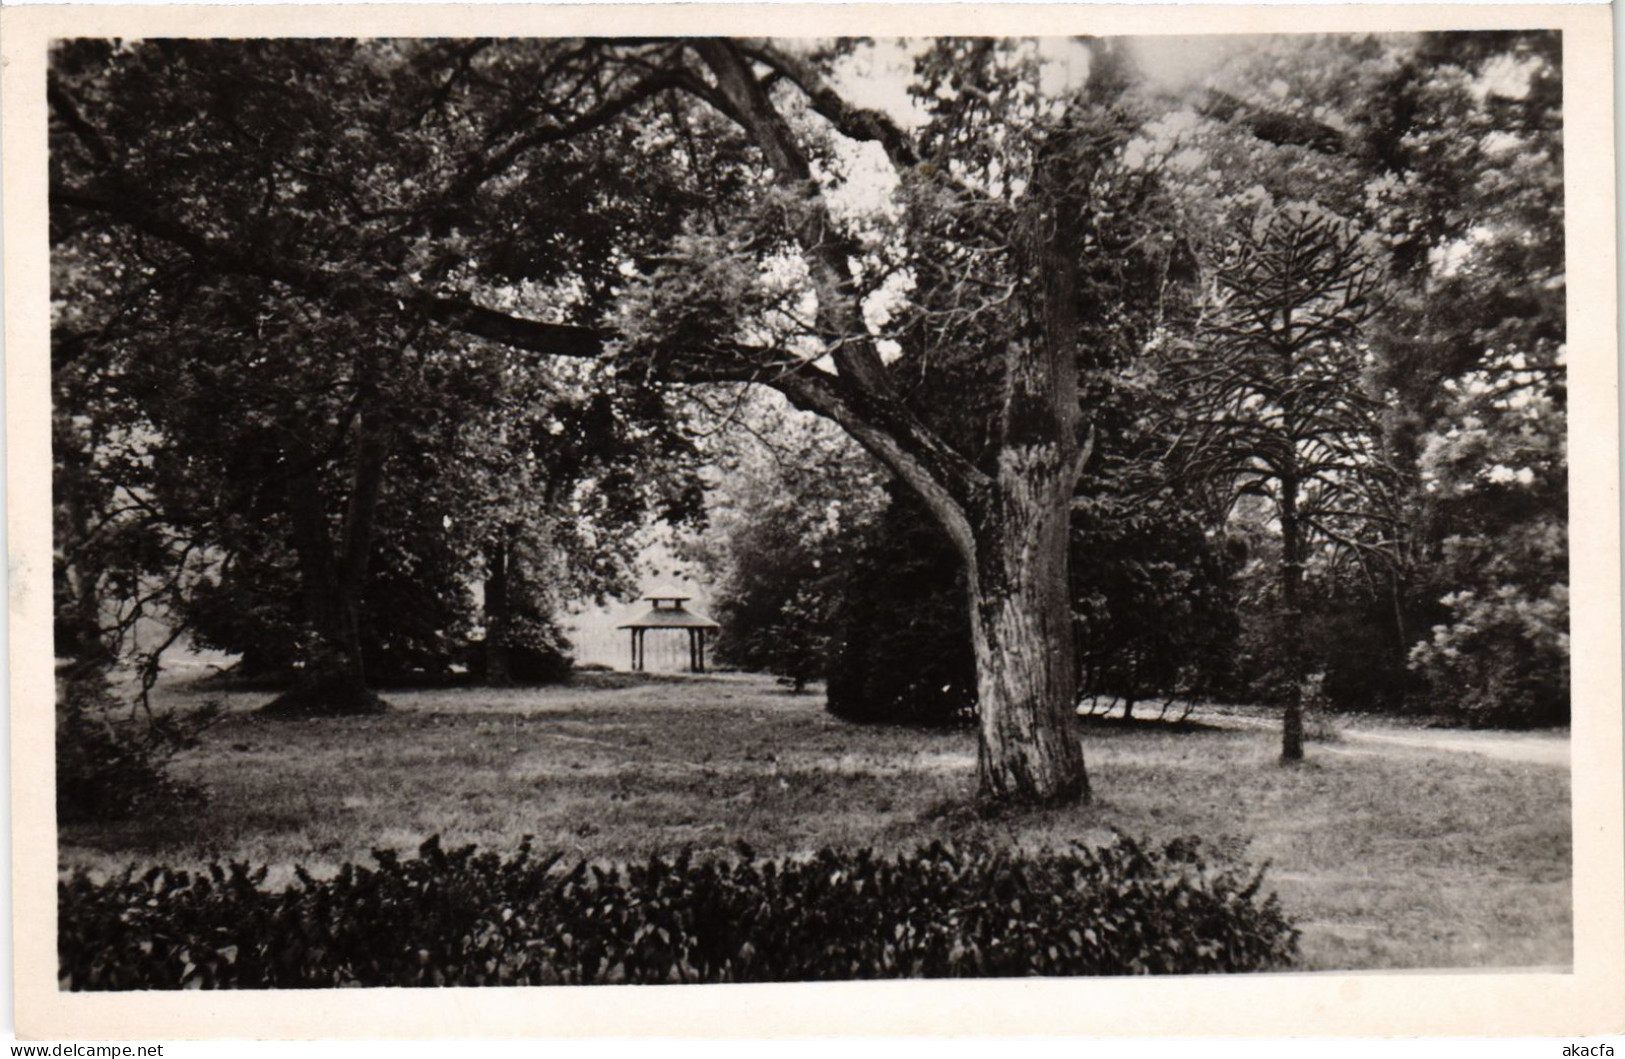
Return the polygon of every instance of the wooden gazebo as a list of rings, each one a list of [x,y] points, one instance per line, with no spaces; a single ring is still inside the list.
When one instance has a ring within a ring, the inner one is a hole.
[[[686,609],[684,603],[692,597],[672,590],[659,590],[645,598],[653,605],[644,615],[618,628],[630,630],[631,666],[634,671],[642,671],[645,667],[645,638],[650,629],[667,629],[686,630],[688,634],[690,671],[698,673],[705,671],[706,635],[720,627],[717,622]]]

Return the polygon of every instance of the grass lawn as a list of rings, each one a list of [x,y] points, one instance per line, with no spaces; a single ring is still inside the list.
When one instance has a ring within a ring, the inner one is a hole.
[[[269,722],[251,714],[269,695],[170,688],[170,703],[221,697],[232,713],[174,765],[177,776],[208,788],[208,803],[149,819],[63,829],[60,865],[106,871],[161,861],[182,867],[225,858],[273,865],[272,884],[287,880],[296,862],[320,873],[383,846],[408,851],[434,832],[447,844],[510,850],[528,833],[539,847],[592,858],[639,857],[652,851],[725,850],[741,838],[765,853],[795,853],[827,845],[908,848],[936,839],[977,837],[1027,846],[1098,840],[1114,827],[1156,839],[1191,833],[1270,868],[1267,880],[1302,929],[1306,969],[1567,965],[1571,960],[1571,861],[1568,769],[1411,747],[1310,746],[1307,764],[1279,767],[1276,736],[1267,730],[1174,729],[1157,723],[1085,723],[1085,748],[1096,796],[1091,806],[982,816],[974,810],[974,734],[858,727],[828,717],[818,694],[789,695],[764,677],[727,675],[687,678],[589,674],[572,688],[395,691],[385,717]]]

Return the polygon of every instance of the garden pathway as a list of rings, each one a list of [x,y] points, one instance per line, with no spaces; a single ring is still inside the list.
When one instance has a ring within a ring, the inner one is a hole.
[[[1421,728],[1389,728],[1379,729],[1339,724],[1338,729],[1339,742],[1316,742],[1313,747],[1333,751],[1375,752],[1384,747],[1479,754],[1501,760],[1568,768],[1570,761],[1570,740],[1568,732],[1476,731]],[[1198,710],[1194,719],[1219,727],[1279,729],[1279,721]]]

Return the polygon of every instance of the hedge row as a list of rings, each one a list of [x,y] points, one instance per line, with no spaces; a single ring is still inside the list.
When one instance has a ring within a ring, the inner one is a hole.
[[[1298,937],[1273,896],[1259,898],[1262,873],[1206,864],[1194,838],[1151,848],[1121,835],[1105,846],[1035,854],[937,844],[906,855],[822,851],[806,859],[759,860],[743,845],[738,859],[653,858],[639,865],[558,867],[561,855],[534,859],[527,841],[511,859],[466,848],[446,852],[431,838],[413,859],[375,850],[376,868],[347,865],[324,881],[297,870],[297,882],[278,892],[262,888],[266,871],[235,863],[192,873],[160,867],[96,882],[81,871],[58,885],[61,987],[77,990],[799,981],[842,979],[1258,971],[1292,962]]]

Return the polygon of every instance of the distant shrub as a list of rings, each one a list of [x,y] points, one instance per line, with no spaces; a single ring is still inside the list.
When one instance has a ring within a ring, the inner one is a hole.
[[[977,697],[977,674],[962,564],[945,532],[937,527],[918,501],[899,493],[876,523],[861,529],[832,609],[827,673],[827,710],[842,720],[864,723],[952,726],[973,721]]]
[[[1410,665],[1427,679],[1431,701],[1437,712],[1458,717],[1474,727],[1524,728],[1568,724],[1570,717],[1569,605],[1567,584],[1557,583],[1527,589],[1507,584],[1493,592],[1455,591],[1441,600],[1449,610],[1450,622],[1433,626],[1431,638],[1415,645],[1410,652]]]
[[[123,716],[100,674],[60,680],[57,689],[55,747],[57,821],[66,824],[123,818],[156,806],[201,798],[200,790],[171,778],[166,769],[175,753],[195,745],[198,733],[219,717],[220,705],[210,702],[194,710],[139,718]]]
[[[514,617],[507,632],[509,656],[509,672],[512,679],[520,683],[556,684],[568,681],[572,671],[571,643],[552,616],[527,613]]]
[[[1298,932],[1284,918],[1274,895],[1259,898],[1262,873],[1206,865],[1196,839],[1179,839],[1156,849],[1121,836],[1107,846],[1030,854],[941,844],[895,856],[825,850],[805,859],[759,860],[745,847],[737,859],[652,858],[644,863],[554,870],[561,854],[533,860],[527,841],[511,859],[466,848],[447,852],[432,838],[412,859],[377,850],[375,869],[346,865],[329,881],[296,870],[297,882],[277,893],[261,888],[267,871],[236,864],[193,873],[158,867],[97,882],[81,871],[59,884],[60,984],[74,990],[797,981],[916,977],[999,977],[1250,971],[1282,966],[1294,959]]]
[[[466,646],[460,659],[474,680],[502,684],[555,684],[568,682],[575,668],[570,641],[554,618],[534,608],[527,607],[510,616],[502,631],[487,634],[497,636],[497,642],[479,641]],[[500,665],[500,671],[493,672],[492,665]]]

